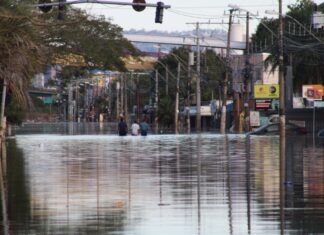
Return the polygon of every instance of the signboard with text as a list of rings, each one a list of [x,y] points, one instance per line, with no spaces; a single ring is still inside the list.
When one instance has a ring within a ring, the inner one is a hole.
[[[324,101],[314,101],[314,107],[323,108],[324,108]]]
[[[278,84],[275,84],[271,85],[254,85],[254,98],[257,99],[274,99],[279,98],[279,86]]]
[[[309,100],[322,100],[323,94],[323,86],[321,85],[303,85],[302,90],[303,98],[305,98]]]
[[[257,111],[250,111],[250,126],[252,127],[256,127],[260,126],[260,113]]]
[[[256,100],[255,105],[255,109],[257,110],[261,109],[263,110],[267,109],[271,109],[272,101],[271,99],[259,99],[261,100]]]

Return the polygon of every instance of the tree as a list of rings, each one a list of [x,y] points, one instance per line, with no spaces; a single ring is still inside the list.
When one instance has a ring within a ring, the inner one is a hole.
[[[64,23],[61,21],[54,24],[52,18],[47,14],[43,14],[43,18],[47,24],[46,25],[42,32],[42,37],[52,51],[52,59],[54,58],[75,55],[82,56],[84,60],[84,64],[77,66],[84,69],[92,69],[97,68],[107,70],[107,69],[111,70],[126,71],[125,65],[122,59],[122,57],[130,55],[139,55],[139,53],[128,40],[125,39],[122,34],[122,28],[109,22],[104,16],[97,17],[88,15],[84,11],[69,7],[66,11]],[[55,16],[56,14],[54,10],[51,14]]]
[[[298,0],[296,3],[288,6],[289,10],[284,18],[285,25],[284,32],[284,64],[286,65],[291,64],[293,68],[294,86],[294,91],[300,91],[302,84],[319,83],[323,83],[324,79],[322,75],[324,72],[323,66],[324,56],[324,37],[323,32],[312,30],[309,26],[311,22],[311,16],[313,12],[314,3],[309,0]],[[278,65],[279,54],[277,37],[278,31],[278,19],[263,19],[257,28],[256,33],[252,38],[253,45],[265,45],[258,50],[261,52],[268,52],[272,54],[266,59],[266,64],[271,65],[274,70]],[[324,8],[324,4],[321,4],[318,8],[323,11]],[[311,29],[311,35],[309,32]]]
[[[93,17],[80,10],[75,9],[71,7],[67,7],[65,14],[65,20],[60,22],[57,18],[57,7],[54,7],[51,13],[44,14],[37,10],[30,7],[30,4],[37,2],[32,0],[20,1],[6,0],[1,2],[0,11],[0,25],[1,29],[0,36],[0,79],[7,82],[9,94],[15,96],[17,101],[23,105],[31,107],[31,102],[28,93],[28,86],[32,77],[36,74],[42,71],[46,64],[53,64],[54,60],[62,58],[68,59],[76,55],[83,58],[83,63],[79,65],[67,66],[62,68],[62,74],[65,79],[78,78],[88,74],[89,70],[97,68],[105,70],[107,69],[125,71],[126,69],[122,57],[129,55],[136,55],[140,53],[122,35],[122,29],[116,25],[112,24],[103,17]]]
[[[31,79],[40,69],[43,64],[44,60],[43,46],[39,37],[37,30],[30,17],[30,12],[22,6],[16,5],[9,1],[4,1],[0,8],[0,25],[1,29],[0,34],[0,78],[3,82],[4,86],[3,92],[5,98],[6,88],[8,87],[9,94],[15,97],[15,100],[23,106],[27,107],[31,103],[27,92],[27,88]],[[5,105],[5,100],[3,100],[1,104]]]
[[[203,60],[202,69],[203,67],[202,74],[202,87],[201,85],[202,93],[202,101],[209,101],[213,98],[212,97],[214,93],[217,99],[218,98],[222,95],[218,93],[219,91],[218,87],[221,86],[222,82],[224,78],[225,69],[225,63],[223,59],[212,50],[206,50],[202,55]]]
[[[158,63],[155,66],[161,75],[165,77],[165,67],[167,67],[170,73],[168,81],[169,93],[166,95],[165,82],[165,78],[160,82],[159,89],[160,104],[159,105],[158,111],[159,120],[163,120],[166,123],[173,123],[174,116],[176,87],[176,81],[177,67],[180,60],[181,65],[180,86],[180,106],[185,107],[183,106],[191,105],[191,101],[187,103],[195,92],[195,81],[192,80],[192,76],[196,72],[191,66],[190,71],[188,71],[188,58],[190,50],[184,47],[172,49],[167,56],[160,58]],[[224,62],[221,57],[212,50],[207,50],[202,53],[201,58],[202,58],[201,63],[202,70],[201,71],[201,87],[202,101],[210,102],[212,98],[213,94],[218,95],[219,87],[222,83],[223,76],[225,69]],[[192,75],[191,76],[188,76],[188,72]],[[163,113],[159,111],[163,109]],[[171,108],[166,108],[167,106]]]

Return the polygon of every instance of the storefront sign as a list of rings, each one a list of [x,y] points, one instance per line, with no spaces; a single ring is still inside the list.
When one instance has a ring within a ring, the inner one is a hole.
[[[323,94],[323,86],[321,85],[303,85],[302,89],[303,97],[309,100],[322,100]]]
[[[314,101],[314,107],[323,108],[324,106],[324,101]]]
[[[266,99],[275,98],[279,98],[279,86],[278,84],[274,84],[272,85],[254,85],[254,98],[257,99]]]
[[[270,109],[271,108],[272,100],[270,99],[263,99],[261,100],[256,100],[255,107],[256,110],[262,109],[262,110],[266,109]]]
[[[250,111],[250,126],[252,127],[256,127],[260,126],[260,113],[257,111]]]

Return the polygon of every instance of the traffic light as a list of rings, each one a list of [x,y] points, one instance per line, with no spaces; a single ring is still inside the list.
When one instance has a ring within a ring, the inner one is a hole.
[[[158,2],[157,5],[156,10],[155,23],[162,23],[163,19],[163,17],[164,3],[162,2]]]
[[[39,8],[42,12],[47,13],[52,9],[52,6],[39,6]],[[38,3],[41,4],[51,3],[51,0],[39,0]]]
[[[64,17],[65,5],[63,4],[60,3],[64,3],[67,1],[65,0],[59,0],[58,13],[58,20],[64,20]]]
[[[248,65],[242,70],[242,74],[245,79],[250,79],[252,76],[252,71],[250,66]]]

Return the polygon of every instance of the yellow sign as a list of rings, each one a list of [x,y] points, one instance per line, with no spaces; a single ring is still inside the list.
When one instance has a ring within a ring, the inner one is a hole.
[[[279,86],[278,84],[275,84],[271,85],[254,85],[254,98],[259,99],[263,99],[267,98],[270,99],[275,98],[273,99],[279,98]]]

